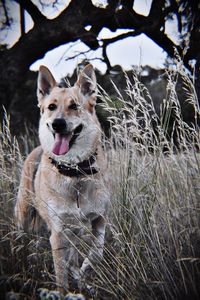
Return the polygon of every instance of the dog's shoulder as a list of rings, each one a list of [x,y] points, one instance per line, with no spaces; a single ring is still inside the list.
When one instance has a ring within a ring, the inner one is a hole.
[[[30,176],[30,173],[35,173],[37,170],[39,164],[41,160],[41,157],[43,153],[42,147],[40,146],[39,146],[32,150],[32,151],[27,157],[24,163],[23,169],[24,173],[29,173]]]

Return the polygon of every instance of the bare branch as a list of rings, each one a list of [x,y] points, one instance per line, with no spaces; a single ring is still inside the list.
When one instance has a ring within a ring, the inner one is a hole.
[[[32,19],[34,23],[37,23],[47,20],[47,19],[40,11],[37,7],[37,6],[33,4],[30,0],[13,0],[16,2],[28,12]]]
[[[142,32],[139,30],[133,30],[135,31],[131,31],[124,33],[112,38],[104,39],[101,40],[105,46],[106,46],[117,41],[124,39],[128,37],[134,37],[140,35]]]
[[[24,9],[20,4],[20,23],[21,35],[22,37],[25,33],[25,14],[24,16],[25,12]]]
[[[72,60],[82,55],[84,55],[84,56],[93,50],[89,49],[88,50],[79,52],[78,53],[78,50],[76,54],[71,56],[66,59],[66,61]]]
[[[11,24],[10,23],[10,19],[8,15],[7,6],[6,8],[5,0],[2,0],[2,4],[4,12],[5,18],[4,26],[5,25],[6,26],[10,26]]]
[[[102,48],[102,52],[103,60],[106,64],[107,66],[107,72],[108,72],[112,69],[109,58],[108,59],[107,52],[107,46],[103,44]]]

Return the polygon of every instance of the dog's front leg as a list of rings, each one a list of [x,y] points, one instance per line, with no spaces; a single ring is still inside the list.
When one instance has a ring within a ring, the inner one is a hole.
[[[66,229],[61,232],[52,231],[50,238],[51,245],[54,264],[54,268],[56,277],[56,281],[59,291],[63,293],[69,290],[69,275],[71,276],[72,282],[75,286],[79,279],[78,258],[78,254],[75,248],[76,239],[74,233],[70,229]]]
[[[102,260],[103,256],[104,241],[105,233],[106,222],[104,218],[105,217],[100,216],[98,217],[92,221],[92,233],[94,240],[93,244],[90,250],[88,257],[85,258],[81,267],[81,275],[83,279],[86,275],[87,277],[87,273],[91,271],[92,267],[92,265],[94,265]]]
[[[68,242],[65,237],[61,232],[52,231],[50,238],[50,242],[52,250],[52,253],[54,265],[54,269],[56,277],[56,281],[58,288],[58,290],[62,293],[66,292],[68,289],[68,272],[66,262],[67,258]]]

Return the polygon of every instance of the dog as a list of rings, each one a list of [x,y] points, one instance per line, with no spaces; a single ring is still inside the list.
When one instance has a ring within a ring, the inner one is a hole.
[[[103,256],[104,240],[110,196],[105,183],[107,164],[102,144],[102,131],[96,115],[95,108],[97,93],[97,86],[95,73],[92,65],[88,64],[80,73],[74,86],[65,88],[59,86],[48,68],[44,66],[40,66],[38,77],[37,96],[41,114],[39,125],[39,137],[41,145],[34,149],[26,159],[23,167],[15,209],[15,216],[18,227],[23,228],[30,225],[29,213],[33,207],[39,215],[46,223],[50,231],[50,243],[52,251],[57,287],[62,292],[69,290],[69,277],[78,284],[79,290],[87,276]],[[90,249],[80,265],[80,250],[81,237],[86,231],[90,232],[89,241],[91,245]]]

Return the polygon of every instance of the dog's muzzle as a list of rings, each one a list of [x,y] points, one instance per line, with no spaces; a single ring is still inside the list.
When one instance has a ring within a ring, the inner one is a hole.
[[[63,155],[67,153],[70,149],[77,138],[81,132],[83,128],[83,125],[81,124],[78,125],[75,129],[71,130],[70,129],[65,120],[66,119],[60,118],[55,118],[52,124],[53,133],[55,140],[52,151],[55,155]]]

